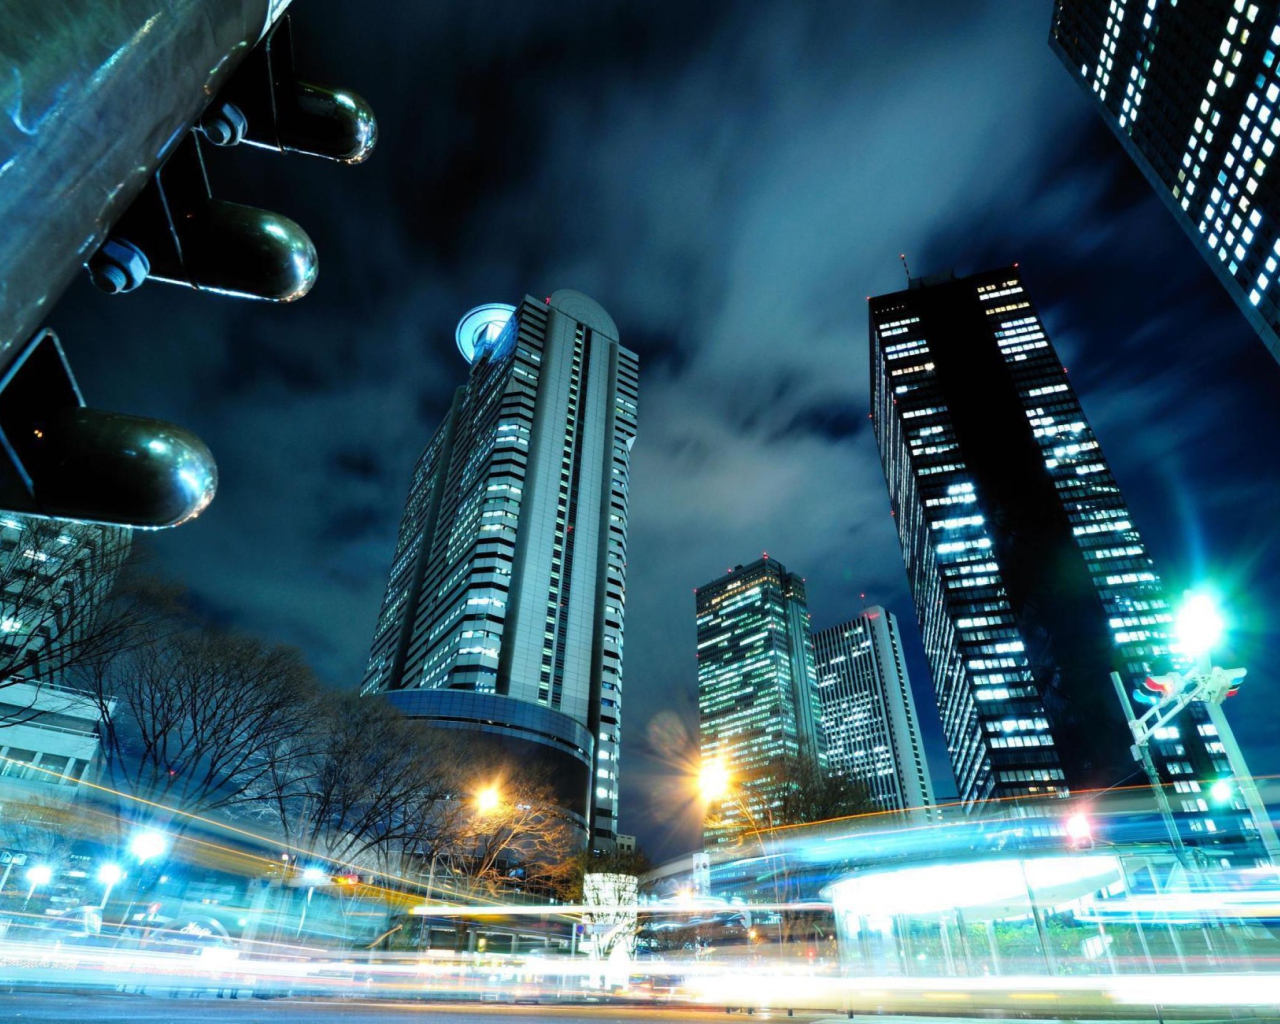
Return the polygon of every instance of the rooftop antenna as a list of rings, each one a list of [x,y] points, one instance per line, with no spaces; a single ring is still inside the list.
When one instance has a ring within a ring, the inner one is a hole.
[[[866,596],[865,592],[860,593],[861,605],[863,612],[866,608]]]
[[[907,277],[908,283],[910,283],[911,279],[905,253],[900,253],[900,259]]]

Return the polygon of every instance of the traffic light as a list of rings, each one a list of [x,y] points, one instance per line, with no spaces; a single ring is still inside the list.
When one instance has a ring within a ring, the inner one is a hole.
[[[1160,675],[1148,676],[1144,679],[1140,688],[1134,691],[1134,698],[1143,703],[1154,705],[1177,696],[1186,688],[1188,681],[1182,674],[1175,671]]]
[[[1238,692],[1241,682],[1247,673],[1247,669],[1242,668],[1232,669],[1224,669],[1214,666],[1203,683],[1203,698],[1207,703],[1220,704],[1226,699],[1233,696]]]

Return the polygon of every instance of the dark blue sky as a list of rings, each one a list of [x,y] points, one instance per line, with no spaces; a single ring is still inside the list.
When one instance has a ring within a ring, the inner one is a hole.
[[[1216,580],[1236,619],[1230,658],[1251,673],[1229,710],[1256,772],[1280,772],[1271,720],[1280,692],[1271,609],[1280,605],[1276,471],[1280,418],[1280,371],[1047,48],[1050,0],[832,2],[451,2],[393,5],[394,16],[337,0],[296,4],[299,63],[305,73],[362,91],[380,115],[381,143],[370,164],[355,169],[243,150],[213,154],[214,192],[292,215],[313,235],[322,256],[320,283],[300,304],[274,309],[149,284],[133,296],[105,298],[80,281],[52,314],[91,402],[190,425],[213,446],[223,477],[218,499],[199,521],[150,541],[165,570],[185,581],[212,616],[301,648],[331,686],[358,686],[413,464],[466,370],[453,348],[452,325],[469,306],[572,287],[598,298],[642,360],[640,434],[634,452],[625,678],[622,826],[659,854],[677,854],[695,843],[698,823],[685,776],[697,730],[692,588],[764,550],[807,577],[815,627],[831,626],[858,611],[860,591],[899,614],[940,789],[950,786],[929,683],[868,419],[866,295],[902,288],[901,251],[917,274],[1019,263],[1158,564],[1174,592],[1200,580]]]

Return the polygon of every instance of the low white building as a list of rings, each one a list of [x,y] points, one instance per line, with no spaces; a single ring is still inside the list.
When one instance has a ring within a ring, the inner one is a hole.
[[[81,780],[92,779],[100,744],[99,728],[103,710],[95,699],[80,691],[49,683],[14,680],[0,686],[0,799],[41,798],[71,799]]]

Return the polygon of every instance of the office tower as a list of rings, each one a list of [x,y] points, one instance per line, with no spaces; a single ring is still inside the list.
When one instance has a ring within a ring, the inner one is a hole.
[[[519,308],[494,303],[471,310],[459,323],[455,338],[471,372],[415,469],[362,692],[383,694],[407,714],[439,729],[466,730],[469,743],[484,743],[556,785],[566,807],[576,814],[598,848],[611,847],[616,834],[629,467],[636,426],[638,373],[636,356],[619,344],[616,324],[593,299],[562,289],[543,301],[527,297]]]
[[[1116,669],[1131,688],[1169,664],[1170,613],[1157,572],[1015,266],[969,276],[911,280],[908,290],[870,299],[871,381],[874,426],[960,799],[972,807],[998,797],[1059,796],[1144,780],[1130,754],[1131,737],[1109,676]],[[1234,810],[1212,813],[1202,794],[1229,767],[1202,705],[1192,705],[1151,747],[1187,836],[1249,826]]]
[[[863,782],[878,806],[886,810],[911,810],[922,819],[936,803],[895,616],[875,605],[847,623],[814,633],[817,688],[828,769],[833,774]]]
[[[1049,45],[1093,101],[1096,108],[1271,351],[1280,359],[1280,193],[1273,164],[1280,135],[1280,13],[1275,5],[1238,0],[1056,0]]]
[[[6,682],[20,677],[41,685],[46,683],[67,684],[66,673],[85,658],[98,639],[93,627],[100,607],[130,552],[132,532],[129,528],[38,518],[8,513],[0,517],[0,702]],[[4,713],[0,710],[0,725],[4,724]]]
[[[803,580],[766,555],[760,560],[733,570],[696,590],[697,636],[701,758],[703,765],[719,765],[727,775],[727,793],[713,810],[703,834],[707,843],[721,842],[744,823],[764,827],[781,798],[781,787],[776,777],[780,761],[806,756],[825,763],[820,728],[811,627]]]

